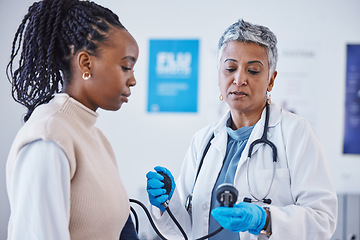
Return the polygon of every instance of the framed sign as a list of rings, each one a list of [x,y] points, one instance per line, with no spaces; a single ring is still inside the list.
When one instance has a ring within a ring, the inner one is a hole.
[[[349,154],[360,154],[360,44],[356,45],[350,44],[347,47],[347,54],[346,77],[346,90],[345,113],[345,120],[344,141],[343,152]]]
[[[197,112],[198,86],[198,74],[199,42],[198,40],[150,40],[149,65],[148,103],[147,108],[148,112]]]

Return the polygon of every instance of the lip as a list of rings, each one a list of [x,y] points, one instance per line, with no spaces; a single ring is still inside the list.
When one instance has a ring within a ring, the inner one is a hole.
[[[131,93],[125,93],[121,95],[124,96],[128,98],[129,96],[130,98]]]
[[[234,97],[239,98],[248,96],[249,95],[245,92],[241,91],[233,91],[228,94]]]
[[[128,101],[129,96],[130,98],[131,93],[124,93],[126,94],[121,94],[121,96],[120,96],[123,102],[127,103]]]

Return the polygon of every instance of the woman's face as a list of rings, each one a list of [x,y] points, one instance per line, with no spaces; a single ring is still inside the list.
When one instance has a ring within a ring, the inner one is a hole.
[[[87,80],[79,79],[82,81],[81,94],[77,94],[75,98],[94,111],[99,107],[106,110],[119,110],[123,103],[128,102],[128,98],[131,93],[130,88],[136,85],[133,69],[138,57],[139,52],[137,43],[134,39],[126,30],[114,28],[109,31],[110,36],[105,44],[100,45],[95,56],[84,53],[77,58],[82,72],[83,73],[87,71],[91,73],[91,78]]]
[[[276,71],[269,81],[269,68],[267,52],[265,48],[256,44],[236,41],[231,41],[225,46],[220,60],[219,71],[219,82],[220,92],[224,100],[230,107],[231,111],[238,111],[245,114],[254,112],[255,111],[261,111],[265,105],[266,99],[266,91],[271,91],[273,86],[276,75]]]

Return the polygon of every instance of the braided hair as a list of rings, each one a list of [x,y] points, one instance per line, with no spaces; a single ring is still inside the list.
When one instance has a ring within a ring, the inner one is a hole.
[[[64,81],[68,81],[71,77],[71,58],[80,50],[87,50],[89,54],[96,55],[96,51],[99,44],[105,42],[108,36],[107,34],[111,26],[121,29],[126,29],[120,22],[118,16],[108,9],[90,1],[70,0],[44,0],[35,3],[29,7],[28,12],[24,17],[16,33],[13,41],[10,61],[7,66],[7,76],[12,85],[12,95],[15,100],[26,107],[28,111],[23,120],[26,122],[36,107],[51,100],[55,94],[61,91]],[[18,68],[14,70],[14,61],[20,50],[22,46]]]

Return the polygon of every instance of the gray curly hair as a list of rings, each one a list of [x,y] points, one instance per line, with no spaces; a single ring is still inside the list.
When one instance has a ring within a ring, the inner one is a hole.
[[[221,58],[223,50],[228,43],[232,41],[248,42],[257,44],[263,47],[267,50],[270,71],[269,74],[269,78],[273,74],[276,69],[277,62],[278,58],[277,48],[276,43],[277,45],[277,39],[274,33],[268,28],[264,26],[252,24],[243,20],[244,19],[239,19],[239,20],[226,29],[219,41],[218,48],[219,59]]]

